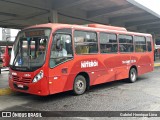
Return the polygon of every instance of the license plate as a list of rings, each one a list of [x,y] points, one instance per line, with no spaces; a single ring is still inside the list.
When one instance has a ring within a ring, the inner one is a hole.
[[[21,88],[25,87],[21,84],[18,84],[17,87]]]

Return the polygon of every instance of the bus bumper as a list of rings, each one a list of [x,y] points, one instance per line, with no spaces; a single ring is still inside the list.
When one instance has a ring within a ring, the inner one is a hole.
[[[36,83],[28,83],[28,84],[20,82],[16,82],[9,78],[9,87],[14,91],[26,93],[32,94],[36,95],[43,96],[49,95],[49,91],[46,77],[44,77],[44,78],[40,80]]]

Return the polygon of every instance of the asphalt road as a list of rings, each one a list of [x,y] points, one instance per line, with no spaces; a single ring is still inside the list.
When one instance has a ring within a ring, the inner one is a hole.
[[[133,83],[127,83],[124,81],[117,81],[99,85],[91,87],[89,91],[82,95],[78,96],[74,96],[73,97],[72,92],[68,92],[52,95],[46,97],[42,97],[28,94],[20,93],[16,93],[9,95],[0,96],[0,111],[160,111],[160,66],[153,71],[154,72],[148,73],[139,77],[137,82]],[[63,119],[67,120],[72,119],[80,120],[84,119],[87,120],[94,119],[98,120],[100,118],[98,117],[91,118],[87,117],[81,117],[67,118],[62,117],[58,118],[54,118],[53,120],[58,119]],[[127,120],[132,118],[107,118],[101,117],[101,119],[125,119]],[[135,118],[136,119],[145,120],[149,118],[141,117],[139,117]],[[152,118],[150,119],[155,119],[159,120],[159,118]],[[14,118],[17,119],[22,119],[20,118]],[[52,118],[48,118],[46,119],[51,119],[52,120]]]

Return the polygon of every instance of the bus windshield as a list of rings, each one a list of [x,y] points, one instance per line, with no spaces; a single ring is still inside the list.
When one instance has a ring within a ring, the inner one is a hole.
[[[19,33],[16,40],[12,50],[11,55],[10,65],[12,69],[28,71],[26,70],[30,70],[29,71],[35,70],[40,67],[44,64],[45,60],[47,45],[50,34],[50,29],[31,29],[33,30],[22,31]]]

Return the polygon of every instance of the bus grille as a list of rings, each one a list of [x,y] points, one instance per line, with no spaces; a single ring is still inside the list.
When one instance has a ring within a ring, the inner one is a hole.
[[[26,83],[30,83],[32,79],[30,78],[22,77],[16,76],[12,76],[14,82],[19,82]]]

